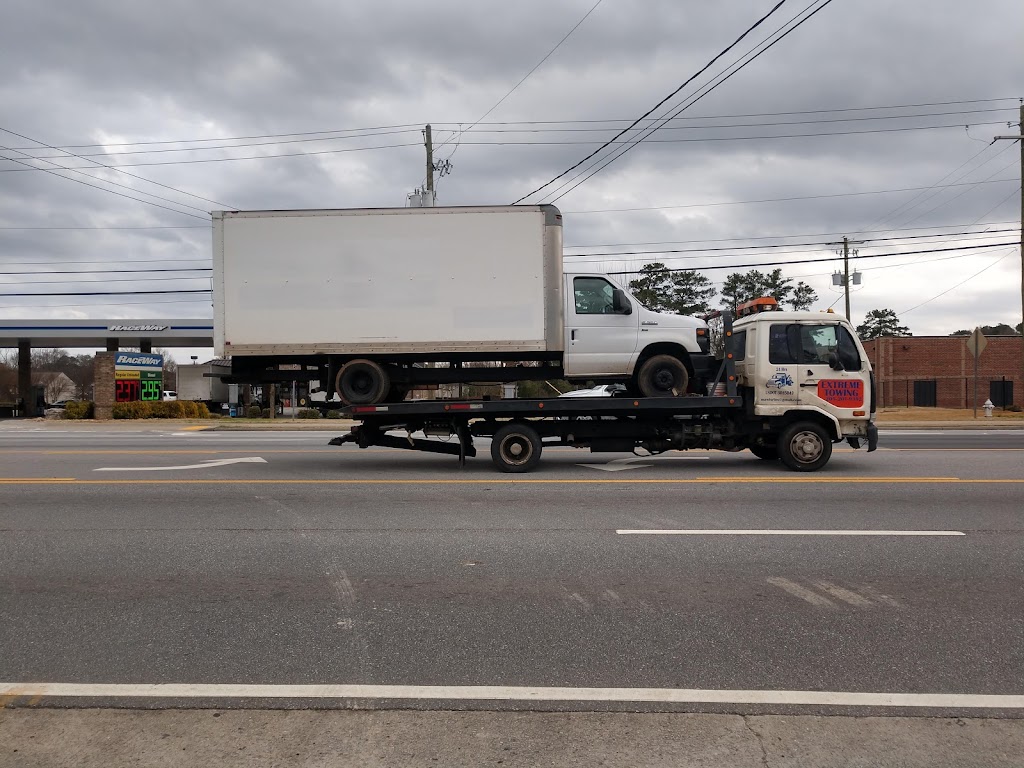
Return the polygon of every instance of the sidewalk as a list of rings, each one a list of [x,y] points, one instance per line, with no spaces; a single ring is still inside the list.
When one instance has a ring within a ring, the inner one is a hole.
[[[1020,766],[1024,748],[1024,720],[984,718],[887,717],[676,714],[407,711],[135,710],[0,709],[0,765],[33,768],[72,765],[84,768],[131,765],[152,768],[270,768],[274,766],[388,766],[396,768],[501,766],[505,768],[556,766],[563,768],[619,767],[796,768],[852,766],[931,768]]]

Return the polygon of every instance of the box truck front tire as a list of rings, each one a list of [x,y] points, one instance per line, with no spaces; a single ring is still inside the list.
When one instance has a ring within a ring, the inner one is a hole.
[[[348,361],[339,371],[336,380],[336,390],[341,400],[347,405],[367,405],[382,402],[390,392],[391,386],[390,378],[386,370],[376,362],[364,359]]]
[[[642,395],[646,397],[667,397],[682,396],[686,394],[689,378],[688,372],[683,362],[676,357],[666,354],[660,354],[647,359],[641,366],[637,374],[637,387]]]

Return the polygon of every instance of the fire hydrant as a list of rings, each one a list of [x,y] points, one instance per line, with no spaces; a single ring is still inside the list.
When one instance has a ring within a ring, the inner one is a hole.
[[[987,399],[983,405],[983,408],[985,412],[985,417],[990,419],[993,415],[993,411],[995,407],[991,400]]]

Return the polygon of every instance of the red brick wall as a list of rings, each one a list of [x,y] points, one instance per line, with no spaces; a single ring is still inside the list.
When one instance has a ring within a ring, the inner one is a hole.
[[[937,405],[943,408],[974,408],[974,359],[966,345],[967,337],[911,337],[901,338],[885,337],[863,343],[875,372],[880,407],[914,405],[914,381],[935,381]],[[978,361],[978,404],[979,408],[989,397],[991,381],[999,381],[1004,377],[1013,383],[1013,403],[1024,404],[1024,378],[1022,374],[1022,356],[1024,352],[1024,339],[1019,336],[988,336],[987,344]]]

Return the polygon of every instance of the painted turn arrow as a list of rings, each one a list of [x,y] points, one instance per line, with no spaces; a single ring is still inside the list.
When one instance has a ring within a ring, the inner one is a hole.
[[[654,465],[640,462],[654,461],[709,460],[707,456],[653,456],[649,457],[632,457],[616,459],[604,464],[579,464],[578,466],[613,472],[633,469],[648,468]]]
[[[203,469],[241,463],[267,463],[266,460],[260,457],[244,457],[240,458],[234,458],[210,460],[197,464],[190,465],[147,467],[120,467],[97,468],[93,471],[164,471],[198,469]]]

